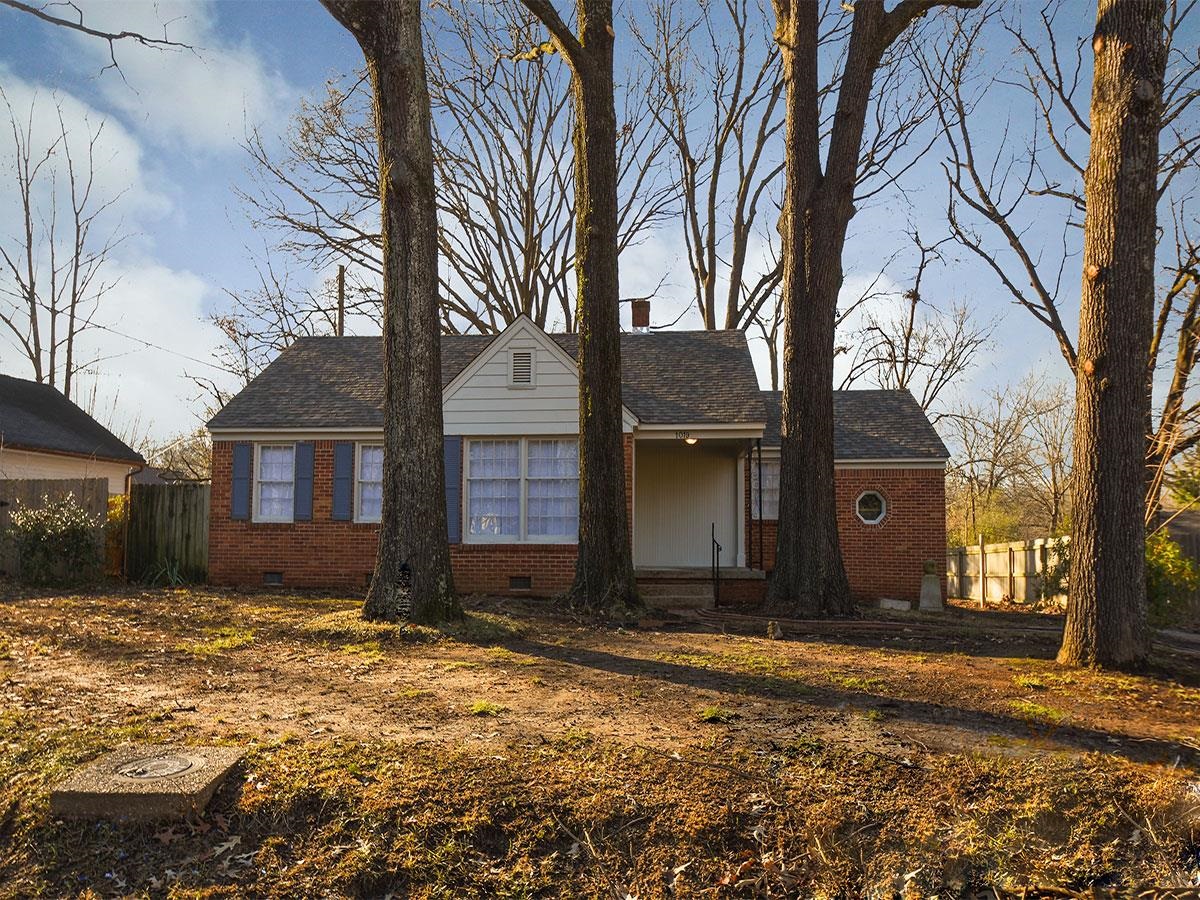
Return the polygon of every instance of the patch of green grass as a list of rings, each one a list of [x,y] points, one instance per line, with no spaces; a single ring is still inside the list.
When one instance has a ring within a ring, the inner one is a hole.
[[[440,636],[435,629],[404,623],[379,622],[363,619],[359,607],[318,615],[300,624],[298,629],[303,633],[336,644],[366,644],[372,642],[388,642],[402,640],[417,643],[423,643],[437,640]]]
[[[205,630],[209,636],[208,640],[189,642],[183,642],[176,645],[175,649],[187,652],[199,656],[207,656],[216,655],[248,646],[254,641],[254,634],[253,629],[236,626],[225,626],[217,628],[210,628]]]
[[[1046,682],[1037,676],[1031,675],[1018,675],[1013,678],[1013,683],[1020,687],[1032,690],[1043,691],[1048,689]]]
[[[455,671],[476,669],[480,668],[481,664],[477,662],[464,660],[452,660],[442,664],[442,667],[445,672],[451,672]]]
[[[505,711],[506,707],[488,700],[476,700],[469,705],[468,709],[469,715],[480,717],[494,717]]]
[[[1049,725],[1059,725],[1065,722],[1068,718],[1067,714],[1057,709],[1023,699],[1010,701],[1008,705],[1018,717],[1030,723]]]
[[[382,660],[384,656],[380,642],[376,640],[362,643],[353,643],[342,645],[339,649],[342,653],[356,657],[365,664],[372,665]]]
[[[832,683],[845,689],[860,692],[876,692],[884,686],[884,680],[878,677],[869,677],[849,675],[830,674],[829,679]]]
[[[713,705],[702,708],[699,712],[698,717],[699,721],[711,724],[729,724],[739,717],[737,713],[724,707],[717,705]]]
[[[521,638],[525,632],[525,627],[515,619],[501,614],[481,612],[467,612],[461,621],[444,624],[440,629],[442,634],[460,642],[480,644],[496,643]]]
[[[487,655],[495,662],[519,666],[537,666],[541,660],[524,654],[517,653],[504,647],[491,647],[486,650]]]

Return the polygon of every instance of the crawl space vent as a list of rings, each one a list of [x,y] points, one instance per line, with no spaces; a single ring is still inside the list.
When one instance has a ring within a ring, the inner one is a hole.
[[[512,576],[509,580],[509,586],[511,590],[530,590],[532,587],[531,576]]]
[[[263,572],[263,584],[265,585],[278,586],[283,584],[283,576],[281,572]]]

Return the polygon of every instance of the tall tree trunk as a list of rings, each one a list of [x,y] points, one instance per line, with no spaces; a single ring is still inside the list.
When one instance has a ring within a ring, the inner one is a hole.
[[[778,36],[785,87],[785,200],[780,222],[782,245],[782,293],[784,313],[779,524],[775,567],[767,598],[768,609],[802,615],[848,612],[852,603],[838,538],[834,486],[832,400],[833,354],[833,312],[824,308],[828,299],[815,293],[812,272],[814,244],[814,204],[821,180],[817,56],[819,5],[811,2],[777,2]]]
[[[421,0],[321,0],[334,17],[355,37],[363,51],[372,84],[379,146],[383,257],[384,443],[382,514],[377,562],[362,614],[370,619],[394,619],[403,614],[404,589],[411,578],[411,607],[407,615],[415,622],[432,622],[462,616],[454,590],[448,551],[442,421],[437,231],[429,96],[422,45]]]
[[[1149,405],[1145,374],[1153,321],[1158,145],[1165,61],[1163,34],[1165,4],[1160,0],[1100,0],[1093,46],[1095,60],[1091,112],[1091,148],[1086,174],[1086,209],[1074,442],[1072,537],[1068,610],[1060,663],[1135,666],[1145,661],[1149,646],[1146,612],[1145,555],[1146,427]]]
[[[839,541],[834,471],[833,394],[834,333],[838,295],[843,281],[842,258],[849,223],[855,212],[853,201],[873,79],[884,53],[915,19],[937,5],[976,6],[980,0],[903,0],[889,13],[880,0],[860,0],[853,4],[853,22],[830,135],[824,172],[820,160],[818,52],[819,5],[809,0],[774,0],[785,87],[785,200],[780,222],[783,260],[782,292],[785,328],[782,382],[780,505],[775,568],[765,601],[768,610],[798,615],[846,615],[854,608]]]
[[[578,38],[569,30],[549,0],[524,0],[526,7],[548,27],[555,48],[571,66],[575,116],[574,155],[579,389],[580,495],[578,555],[571,599],[593,609],[611,612],[639,605],[634,576],[625,496],[619,311],[616,122],[614,92],[612,0],[577,0]]]

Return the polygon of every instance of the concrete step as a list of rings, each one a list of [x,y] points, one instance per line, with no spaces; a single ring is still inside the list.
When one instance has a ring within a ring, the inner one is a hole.
[[[713,597],[713,586],[711,581],[690,581],[676,582],[639,580],[637,584],[640,593],[645,597],[678,596]]]
[[[648,607],[664,610],[710,610],[715,609],[714,599],[711,593],[707,596],[691,595],[664,595],[650,596],[643,593],[642,597]]]

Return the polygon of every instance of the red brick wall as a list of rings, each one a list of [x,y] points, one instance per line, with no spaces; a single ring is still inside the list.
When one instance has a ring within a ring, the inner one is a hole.
[[[262,585],[264,572],[282,572],[285,587],[364,588],[376,558],[378,526],[332,520],[332,441],[314,441],[314,489],[312,522],[262,523],[230,519],[230,497],[233,442],[213,441],[212,482],[209,539],[209,580],[216,585]],[[572,582],[577,549],[574,544],[463,544],[450,545],[456,588],[462,593],[510,593],[510,577],[530,577],[532,588],[518,593],[549,597],[565,591]],[[624,435],[627,514],[632,517],[632,435]]]
[[[944,475],[941,469],[868,469],[838,468],[835,473],[840,542],[852,592],[861,599],[873,600],[883,597],[918,600],[924,561],[931,559],[938,563],[939,574],[943,572],[946,545]],[[879,491],[887,501],[887,511],[882,523],[867,526],[856,516],[855,505],[858,497],[867,490]],[[750,497],[746,497],[748,565],[757,569],[760,557],[759,523],[751,518]],[[762,550],[763,567],[769,572],[774,568],[777,522],[763,521]],[[942,587],[944,597],[946,587],[943,573]],[[752,480],[747,470],[746,485]]]

